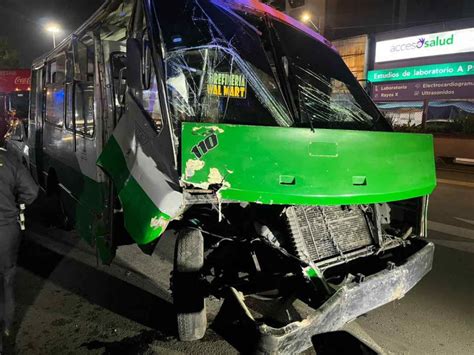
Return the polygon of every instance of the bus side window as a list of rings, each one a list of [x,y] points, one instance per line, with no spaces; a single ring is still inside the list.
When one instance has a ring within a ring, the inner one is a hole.
[[[65,89],[64,85],[65,77],[65,68],[66,62],[64,53],[60,53],[57,57],[47,64],[48,68],[48,73],[46,89],[46,110],[45,121],[59,127],[62,127],[64,119]]]
[[[76,124],[76,132],[81,135],[92,137],[95,130],[94,107],[94,70],[95,64],[93,39],[87,35],[79,41],[78,40],[74,67],[74,78],[76,79],[74,83],[74,90],[72,90],[72,84],[68,84],[68,102],[66,116],[66,126],[69,130],[73,128],[72,115],[72,92],[74,92],[74,108]]]

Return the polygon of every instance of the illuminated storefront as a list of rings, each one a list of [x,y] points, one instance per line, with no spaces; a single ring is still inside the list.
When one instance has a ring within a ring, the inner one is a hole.
[[[370,95],[387,117],[391,119],[394,125],[402,129],[426,131],[442,134],[449,134],[459,136],[474,137],[474,19],[417,27],[386,33],[377,34],[374,38],[367,77]]]

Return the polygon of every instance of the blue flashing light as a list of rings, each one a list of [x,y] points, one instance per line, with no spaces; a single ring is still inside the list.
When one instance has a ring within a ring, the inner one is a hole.
[[[175,36],[172,38],[172,42],[176,44],[181,43],[183,42],[183,38],[180,36]]]
[[[53,100],[55,104],[62,104],[64,101],[64,89],[60,89],[60,90],[54,92]]]

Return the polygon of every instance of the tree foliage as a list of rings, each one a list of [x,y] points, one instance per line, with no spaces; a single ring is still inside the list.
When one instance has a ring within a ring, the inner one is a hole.
[[[17,68],[19,65],[18,51],[12,47],[11,48],[10,44],[7,39],[3,38],[0,38],[0,68],[2,69]]]

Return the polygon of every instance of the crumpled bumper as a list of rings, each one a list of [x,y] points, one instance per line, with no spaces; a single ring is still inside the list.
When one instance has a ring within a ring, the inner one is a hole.
[[[431,270],[434,251],[434,244],[430,242],[408,258],[403,264],[386,269],[367,277],[360,283],[353,283],[346,285],[341,288],[319,308],[304,320],[291,323],[281,328],[274,328],[264,324],[258,326],[259,337],[258,352],[267,353],[292,354],[300,352],[312,346],[311,337],[317,334],[339,330],[347,323],[355,319],[359,316],[394,300],[401,298],[412,288]]]

